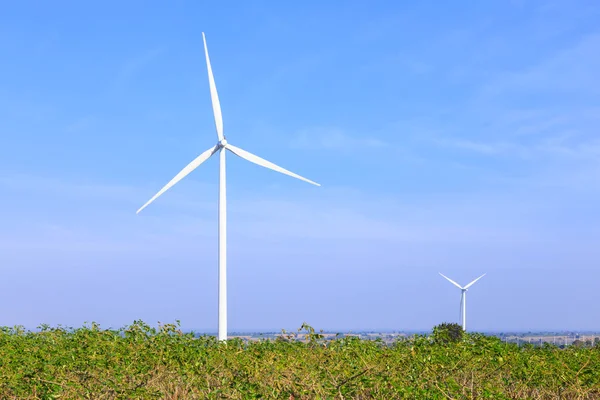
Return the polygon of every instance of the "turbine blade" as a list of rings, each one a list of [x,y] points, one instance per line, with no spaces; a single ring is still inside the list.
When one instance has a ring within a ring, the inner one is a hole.
[[[321,185],[276,165],[264,159],[237,147],[230,144],[228,144],[224,147],[229,150],[236,155],[249,161],[261,166],[287,175],[301,180],[312,184],[317,186],[321,186]]]
[[[212,148],[208,149],[191,162],[184,168],[168,183],[146,203],[139,209],[137,210],[136,215],[166,191],[177,183],[209,158],[219,149],[218,144]]]
[[[484,274],[482,275],[471,282],[465,286],[465,289],[467,289],[471,286],[477,281],[482,278],[482,277],[486,275],[487,274]]]
[[[440,273],[439,273],[440,275],[456,286],[460,289],[463,289],[459,284],[442,274]]]
[[[215,121],[216,128],[219,142],[224,139],[223,130],[223,122],[221,109],[217,91],[212,70],[209,56],[207,46],[206,40],[204,32],[202,34],[203,38],[205,54],[207,66],[209,82],[211,98]]]

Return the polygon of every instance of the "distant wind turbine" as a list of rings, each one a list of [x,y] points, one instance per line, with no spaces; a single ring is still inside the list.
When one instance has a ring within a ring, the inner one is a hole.
[[[226,255],[226,156],[225,149],[240,157],[261,166],[290,176],[318,186],[319,184],[287,170],[240,148],[228,143],[223,132],[223,122],[221,110],[208,52],[205,36],[202,32],[209,81],[210,91],[218,140],[217,144],[202,153],[184,168],[167,184],[135,213],[140,212],[162,194],[181,180],[217,152],[220,152],[219,177],[218,239],[218,255],[219,277],[218,306],[219,310],[218,319],[218,340],[227,340],[227,306]]]
[[[440,275],[446,279],[461,290],[461,307],[460,307],[462,319],[462,326],[464,331],[466,331],[466,293],[469,287],[471,286],[485,275],[487,274],[482,275],[463,287],[462,287],[457,283],[444,275],[440,273]]]

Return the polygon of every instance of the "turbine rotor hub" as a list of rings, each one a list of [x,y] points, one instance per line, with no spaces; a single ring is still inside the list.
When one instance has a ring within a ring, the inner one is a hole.
[[[227,141],[224,137],[224,139],[222,139],[219,143],[221,147],[225,147],[227,145]]]

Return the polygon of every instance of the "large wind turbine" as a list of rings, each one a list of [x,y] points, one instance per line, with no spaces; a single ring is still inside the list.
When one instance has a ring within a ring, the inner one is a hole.
[[[219,152],[219,187],[218,232],[219,298],[218,340],[227,340],[227,310],[226,259],[226,149],[234,154],[253,163],[296,178],[315,185],[321,185],[287,170],[227,142],[223,130],[223,122],[221,110],[209,57],[205,36],[202,32],[209,81],[210,91],[218,140],[217,144],[202,153],[184,168],[167,184],[136,212],[137,214],[162,194],[181,180],[214,154]]]
[[[474,280],[468,284],[466,286],[462,287],[457,283],[444,275],[440,273],[440,275],[446,279],[461,290],[461,305],[460,310],[461,308],[462,324],[463,330],[466,331],[466,293],[469,287],[470,287],[477,281],[487,274],[484,274]]]

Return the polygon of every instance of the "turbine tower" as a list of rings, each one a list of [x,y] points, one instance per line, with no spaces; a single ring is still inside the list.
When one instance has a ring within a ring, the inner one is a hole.
[[[208,52],[205,36],[202,32],[207,67],[210,91],[218,141],[217,144],[202,153],[184,168],[143,206],[137,210],[136,215],[166,191],[177,183],[216,153],[219,152],[219,196],[218,219],[218,256],[219,278],[218,301],[218,340],[227,340],[227,281],[226,274],[227,270],[226,227],[226,150],[246,160],[261,166],[290,176],[318,186],[319,184],[287,170],[274,164],[247,151],[228,143],[223,132],[223,122],[221,110]]]
[[[481,278],[487,274],[484,274],[474,280],[468,284],[466,286],[462,287],[457,283],[444,275],[440,273],[440,275],[446,279],[461,290],[461,300],[460,313],[462,317],[462,327],[465,332],[466,330],[466,293],[469,287],[470,287]]]

